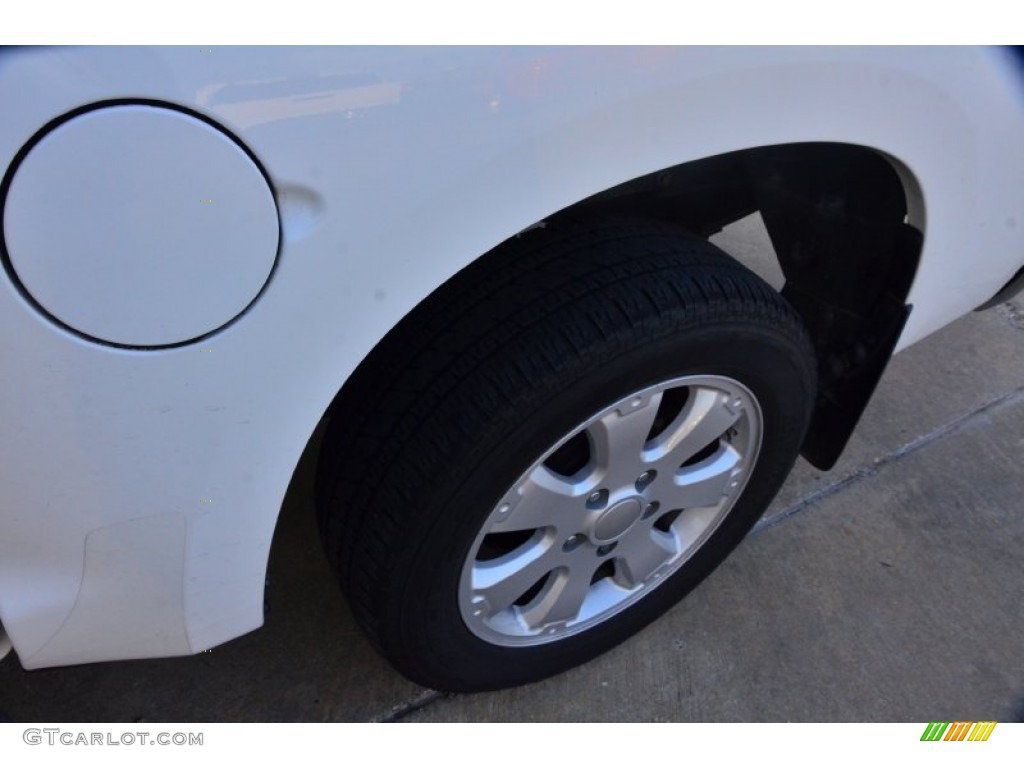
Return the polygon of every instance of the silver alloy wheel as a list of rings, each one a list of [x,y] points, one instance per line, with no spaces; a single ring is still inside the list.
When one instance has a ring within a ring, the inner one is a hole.
[[[462,569],[458,601],[463,621],[475,635],[491,643],[506,646],[538,645],[576,634],[610,618],[648,594],[696,553],[722,522],[742,492],[756,462],[761,443],[762,415],[754,395],[738,381],[723,376],[686,376],[648,387],[609,405],[569,433],[522,474],[487,517]]]

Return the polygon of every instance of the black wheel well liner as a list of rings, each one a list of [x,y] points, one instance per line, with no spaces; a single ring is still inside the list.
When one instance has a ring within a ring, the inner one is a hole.
[[[781,294],[797,309],[811,334],[819,364],[819,392],[802,454],[814,465],[827,470],[837,461],[884,371],[912,308],[905,303],[919,262],[923,234],[908,223],[908,200],[917,191],[905,189],[904,178],[886,155],[865,146],[822,142],[779,145],[743,150],[687,163],[637,178],[588,198],[556,214],[551,219],[635,215],[671,221],[705,238],[749,213],[760,212],[786,281]]]

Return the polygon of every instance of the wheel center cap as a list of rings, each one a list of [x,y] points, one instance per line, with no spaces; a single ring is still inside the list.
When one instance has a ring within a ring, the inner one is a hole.
[[[613,541],[623,534],[641,517],[643,510],[643,504],[640,499],[634,497],[619,502],[611,506],[597,518],[593,526],[593,536],[596,541],[604,543]]]

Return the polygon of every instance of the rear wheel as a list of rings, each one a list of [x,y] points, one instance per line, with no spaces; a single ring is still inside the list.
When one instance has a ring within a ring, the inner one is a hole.
[[[400,671],[423,685],[444,690],[481,690],[529,682],[574,666],[616,645],[665,611],[701,581],[739,541],[769,503],[797,457],[814,393],[814,358],[799,318],[770,287],[705,241],[660,224],[613,223],[528,234],[501,247],[459,274],[390,334],[343,389],[320,457],[320,523],[327,551],[356,615],[376,644]]]

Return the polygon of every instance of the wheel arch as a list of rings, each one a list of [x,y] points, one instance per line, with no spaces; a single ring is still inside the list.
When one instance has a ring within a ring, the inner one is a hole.
[[[839,457],[896,345],[910,309],[905,302],[918,264],[925,220],[924,198],[916,177],[900,160],[870,147],[841,143],[815,142],[756,147],[691,161],[639,176],[584,198],[526,226],[512,238],[522,237],[532,230],[571,221],[612,217],[640,217],[672,223],[705,238],[743,217],[760,210],[786,282],[781,294],[794,305],[809,329],[819,361],[820,393],[802,453],[816,466],[829,469]],[[310,442],[335,415],[357,400],[364,372],[390,354],[404,327],[415,324],[442,295],[454,276],[439,284],[378,341],[337,391]],[[489,258],[503,243],[499,243],[475,260]],[[733,257],[750,268],[742,253]]]

